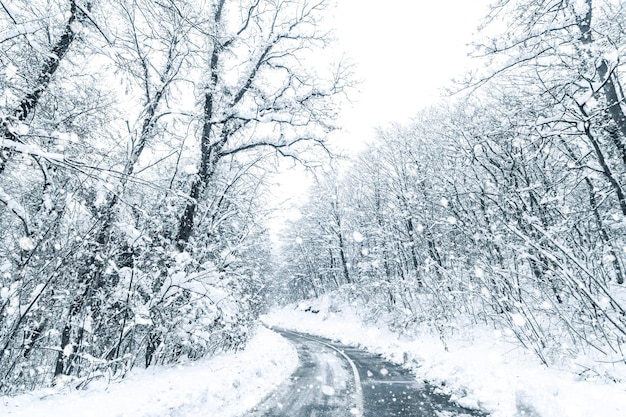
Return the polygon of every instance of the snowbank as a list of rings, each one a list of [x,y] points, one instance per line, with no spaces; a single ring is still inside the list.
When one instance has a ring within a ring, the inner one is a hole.
[[[230,353],[206,360],[189,363],[167,368],[163,367],[137,371],[123,381],[107,385],[103,382],[91,384],[86,391],[60,392],[45,390],[10,398],[0,396],[0,416],[23,417],[45,416],[50,417],[173,417],[217,416],[224,417],[241,415],[258,403],[279,384],[292,373],[298,362],[297,352],[285,339],[264,328],[260,328],[245,350],[237,353]]]
[[[265,316],[264,321],[270,325],[317,334],[349,344],[358,345],[413,368],[419,378],[428,380],[438,385],[461,405],[482,409],[491,413],[493,417],[626,417],[626,366],[622,364],[605,364],[614,378],[618,376],[618,382],[610,382],[602,375],[580,372],[584,367],[584,358],[569,364],[568,369],[550,369],[543,366],[537,358],[523,349],[506,335],[488,328],[476,327],[461,328],[451,337],[446,337],[445,342],[426,331],[407,336],[399,336],[390,332],[382,319],[376,324],[367,324],[354,313],[355,308],[348,305],[333,305],[327,297],[296,308],[289,306]]]

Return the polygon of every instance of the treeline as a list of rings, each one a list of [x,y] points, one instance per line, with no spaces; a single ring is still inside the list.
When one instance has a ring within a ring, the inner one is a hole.
[[[61,382],[80,387],[94,378],[122,376],[131,366],[170,362],[182,356],[194,358],[242,346],[261,307],[265,274],[269,273],[269,237],[262,220],[267,214],[261,195],[277,154],[306,163],[324,143],[348,78],[343,66],[318,74],[306,62],[329,41],[318,23],[326,8],[326,1],[256,0],[16,0],[0,4],[0,393],[13,393]]]
[[[422,111],[409,126],[393,126],[380,130],[375,141],[344,170],[319,177],[299,220],[293,223],[286,252],[293,267],[286,266],[293,298],[308,297],[341,287],[347,296],[362,299],[374,315],[384,311],[394,313],[391,325],[400,331],[417,323],[426,323],[444,336],[460,323],[490,323],[514,335],[547,364],[562,356],[587,351],[606,357],[622,358],[626,337],[626,290],[624,286],[626,247],[626,106],[622,89],[625,11],[623,2],[593,0],[577,1],[510,1],[494,5],[476,50],[486,69],[473,74],[464,82],[462,91],[444,104]]]

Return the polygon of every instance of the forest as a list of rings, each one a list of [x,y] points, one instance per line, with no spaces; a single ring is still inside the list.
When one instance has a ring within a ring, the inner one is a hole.
[[[297,301],[329,293],[360,303],[365,318],[386,314],[392,329],[400,334],[415,326],[427,326],[443,340],[459,326],[483,323],[510,333],[548,367],[583,352],[605,361],[624,361],[626,338],[626,107],[623,90],[626,6],[621,0],[499,0],[492,5],[474,42],[475,70],[453,83],[442,101],[417,113],[410,124],[382,127],[364,151],[349,159],[337,157],[327,141],[357,81],[349,64],[324,54],[333,37],[322,21],[333,10],[329,0],[0,0],[0,393],[10,395],[65,382],[79,387],[104,374],[121,379],[131,369],[209,356],[244,347],[259,315],[275,304]],[[284,225],[281,245],[273,245],[266,219],[271,215],[271,176],[286,163],[304,167],[314,179],[299,218]]]

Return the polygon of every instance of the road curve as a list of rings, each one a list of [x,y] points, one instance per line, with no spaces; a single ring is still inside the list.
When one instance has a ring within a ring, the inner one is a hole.
[[[380,356],[314,336],[283,330],[274,329],[293,343],[299,354],[299,366],[285,383],[247,415],[251,417],[365,417],[456,417],[486,416],[480,412],[463,408],[452,403],[448,396],[435,392],[434,387],[416,380],[415,376],[405,369],[382,359]]]

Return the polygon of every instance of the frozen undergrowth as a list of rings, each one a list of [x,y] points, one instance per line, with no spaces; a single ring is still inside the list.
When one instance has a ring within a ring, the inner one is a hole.
[[[258,403],[294,370],[298,361],[296,351],[286,340],[264,328],[260,328],[245,350],[237,353],[228,353],[209,359],[167,367],[159,367],[135,371],[123,381],[109,384],[105,382],[93,382],[86,391],[42,390],[15,397],[0,397],[0,416],[21,417],[45,416],[52,417],[197,417],[214,416],[227,417],[241,415]]]
[[[623,417],[626,413],[626,365],[617,363],[599,363],[585,357],[562,361],[558,368],[545,368],[537,357],[522,348],[507,334],[487,327],[458,325],[456,331],[443,342],[439,337],[426,330],[416,329],[402,336],[390,332],[383,316],[375,322],[366,322],[354,312],[360,307],[334,302],[328,296],[298,306],[289,306],[264,316],[266,324],[325,336],[348,344],[359,345],[413,368],[419,378],[428,380],[438,385],[462,405],[487,410],[494,417]]]

